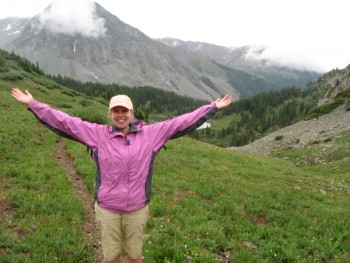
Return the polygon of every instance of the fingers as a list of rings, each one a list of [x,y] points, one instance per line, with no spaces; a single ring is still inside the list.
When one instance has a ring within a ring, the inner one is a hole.
[[[233,96],[229,94],[227,94],[221,99],[219,100],[227,102],[232,102],[233,100]]]
[[[16,98],[18,98],[23,95],[24,95],[22,91],[20,89],[16,88],[12,90],[12,96]]]
[[[22,92],[17,88],[13,88],[11,93],[12,95],[12,96],[16,97]]]
[[[13,88],[12,91],[12,93],[16,94],[20,94],[23,92],[18,88]]]
[[[227,94],[224,96],[224,100],[233,100],[233,96],[229,94]]]

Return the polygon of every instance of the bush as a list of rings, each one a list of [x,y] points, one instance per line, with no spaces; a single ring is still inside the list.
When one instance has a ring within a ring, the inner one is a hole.
[[[313,119],[314,118],[328,113],[339,106],[344,103],[344,98],[340,97],[333,100],[333,101],[320,106],[315,107],[312,109],[310,111],[306,117],[304,118],[307,120]]]
[[[33,71],[33,67],[34,67],[32,63],[26,59],[22,58],[23,59],[19,59],[19,64],[22,68],[24,70],[29,73],[32,73]]]
[[[98,113],[97,111],[91,108],[87,107],[84,108],[78,109],[77,109],[72,112],[71,115],[81,118],[82,120],[94,123],[103,124],[108,124],[109,122],[109,120],[107,116],[107,110],[105,115],[103,114]]]
[[[92,101],[84,99],[83,99],[79,101],[79,105],[80,103],[81,105],[86,107],[92,105]]]
[[[348,87],[346,88],[340,92],[340,93],[336,95],[336,98],[340,97],[343,98],[350,98],[350,87]]]
[[[277,135],[275,138],[276,141],[281,140],[283,139],[283,135]]]
[[[74,107],[70,104],[63,102],[62,102],[55,103],[55,106],[61,108],[72,108]]]
[[[38,87],[37,89],[41,92],[46,94],[49,92],[43,87]]]
[[[0,57],[0,72],[6,72],[7,70],[6,62],[4,58],[1,56]]]
[[[62,93],[63,94],[73,97],[80,95],[79,94],[73,90],[63,90]]]
[[[6,73],[0,76],[2,77],[0,77],[2,80],[9,81],[23,80],[23,76],[21,74],[17,73],[9,72],[10,73]]]
[[[7,72],[8,70],[6,66],[4,65],[0,65],[0,72]]]

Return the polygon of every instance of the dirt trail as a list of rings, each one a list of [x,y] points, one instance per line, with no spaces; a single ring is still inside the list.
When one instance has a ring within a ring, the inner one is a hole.
[[[64,139],[61,138],[56,146],[55,153],[55,158],[60,166],[68,173],[71,182],[74,188],[76,195],[80,198],[83,203],[84,207],[84,229],[86,236],[93,248],[96,263],[102,262],[103,258],[101,246],[99,233],[96,226],[93,206],[94,204],[94,199],[84,183],[82,179],[76,171],[73,162],[72,158],[67,151],[64,143]]]

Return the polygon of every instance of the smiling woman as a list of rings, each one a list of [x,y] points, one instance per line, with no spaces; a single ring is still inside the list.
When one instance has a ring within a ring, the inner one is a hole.
[[[164,121],[148,125],[133,118],[133,105],[131,99],[125,95],[118,95],[111,98],[109,106],[109,114],[113,125],[101,125],[84,121],[52,108],[48,105],[35,100],[27,90],[23,93],[20,89],[14,88],[11,93],[15,99],[27,105],[39,120],[52,130],[61,135],[77,141],[92,149],[92,155],[97,167],[95,182],[95,212],[102,241],[102,246],[105,262],[120,262],[122,253],[124,248],[130,262],[142,262],[142,252],[144,232],[149,211],[149,204],[152,192],[152,176],[155,159],[159,151],[169,139],[177,138],[197,128],[207,120],[215,115],[217,111],[231,104],[233,100],[233,96],[227,95],[197,109],[192,112]]]
[[[129,131],[129,126],[134,117],[133,110],[133,105],[129,97],[125,95],[118,95],[111,98],[109,106],[109,114],[113,124],[125,134]]]

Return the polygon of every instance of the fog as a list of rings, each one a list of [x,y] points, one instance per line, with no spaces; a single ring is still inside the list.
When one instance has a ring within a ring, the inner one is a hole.
[[[51,4],[44,12],[40,13],[39,18],[40,23],[39,27],[45,28],[55,33],[62,33],[70,35],[80,34],[84,36],[93,37],[98,38],[96,37],[104,36],[106,32],[106,28],[104,26],[104,19],[97,17],[95,10],[95,6],[93,1],[81,0],[73,0],[71,1],[57,1]]]

